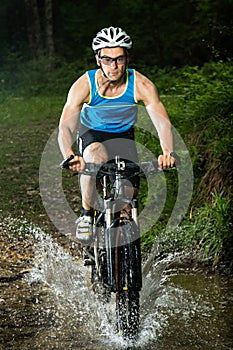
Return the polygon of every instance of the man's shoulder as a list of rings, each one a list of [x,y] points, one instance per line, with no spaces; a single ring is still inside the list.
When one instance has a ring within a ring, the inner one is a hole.
[[[87,72],[83,73],[81,76],[80,75],[74,83],[73,86],[74,86],[85,83],[85,82],[88,83],[88,79]]]
[[[149,96],[157,96],[157,90],[155,85],[148,77],[137,71],[135,72],[136,78],[136,85],[135,83],[136,89],[136,96],[138,101],[144,101],[144,103],[148,100]]]
[[[150,87],[154,86],[154,83],[146,76],[138,71],[135,71],[136,80],[136,84],[142,86],[150,88]]]
[[[90,85],[89,80],[87,74],[87,72],[86,72],[80,76],[73,84],[71,87],[70,91],[71,91],[75,94],[79,94],[81,90],[84,91],[84,95],[85,94],[89,93],[90,89]]]

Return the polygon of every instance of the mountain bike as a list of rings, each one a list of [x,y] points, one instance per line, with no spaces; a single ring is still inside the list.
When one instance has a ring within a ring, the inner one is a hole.
[[[115,293],[116,307],[116,324],[117,332],[122,335],[124,339],[136,339],[139,331],[140,311],[140,306],[139,297],[142,284],[140,233],[138,221],[138,202],[136,198],[127,198],[125,192],[129,179],[134,176],[145,177],[155,174],[159,172],[157,161],[142,162],[137,164],[120,158],[117,155],[113,161],[102,164],[86,163],[85,170],[78,172],[93,177],[93,181],[101,182],[102,192],[98,197],[94,212],[93,231],[92,240],[89,245],[85,247],[84,260],[84,264],[91,266],[91,281],[94,290],[101,294],[102,298],[106,303],[110,298],[112,293]],[[73,157],[71,156],[61,163],[61,168],[69,168],[69,162]]]

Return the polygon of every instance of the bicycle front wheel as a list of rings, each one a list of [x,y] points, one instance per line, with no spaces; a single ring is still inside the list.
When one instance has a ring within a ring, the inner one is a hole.
[[[124,338],[133,340],[137,338],[138,333],[139,329],[139,291],[122,291],[116,293],[116,303],[117,325],[117,330],[120,335]]]
[[[139,329],[140,308],[139,297],[139,292],[141,289],[141,266],[140,243],[138,228],[132,221],[131,223],[123,224],[117,228],[116,241],[117,245],[115,249],[115,266],[116,288],[116,305],[117,327],[118,332],[125,338],[130,339],[136,339]]]
[[[98,261],[97,260],[98,266],[98,270],[97,267],[96,262],[90,267],[92,267],[91,272],[91,277],[92,287],[95,293],[99,296],[101,301],[105,302],[109,302],[111,295],[111,290],[108,285],[107,282],[107,273],[106,254],[106,250],[104,249],[98,249],[96,258]]]

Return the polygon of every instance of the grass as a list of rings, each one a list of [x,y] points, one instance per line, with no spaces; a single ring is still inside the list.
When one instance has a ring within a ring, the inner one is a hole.
[[[0,103],[1,135],[1,150],[2,154],[0,162],[1,168],[1,176],[0,180],[1,188],[1,193],[0,202],[2,213],[11,213],[14,217],[24,215],[30,220],[37,222],[40,215],[45,215],[39,192],[39,168],[41,155],[45,145],[51,133],[57,126],[63,102],[61,98],[55,97],[40,98],[36,97],[27,98],[10,97]]]

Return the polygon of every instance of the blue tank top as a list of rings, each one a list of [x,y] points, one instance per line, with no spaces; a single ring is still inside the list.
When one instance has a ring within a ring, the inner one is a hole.
[[[107,97],[101,95],[97,86],[97,73],[98,69],[87,71],[90,87],[90,99],[88,103],[85,103],[80,114],[80,123],[91,129],[101,131],[119,133],[127,131],[137,122],[137,103],[135,95],[135,70],[131,69],[127,69],[126,74],[126,85],[125,89],[121,95],[114,97]]]

